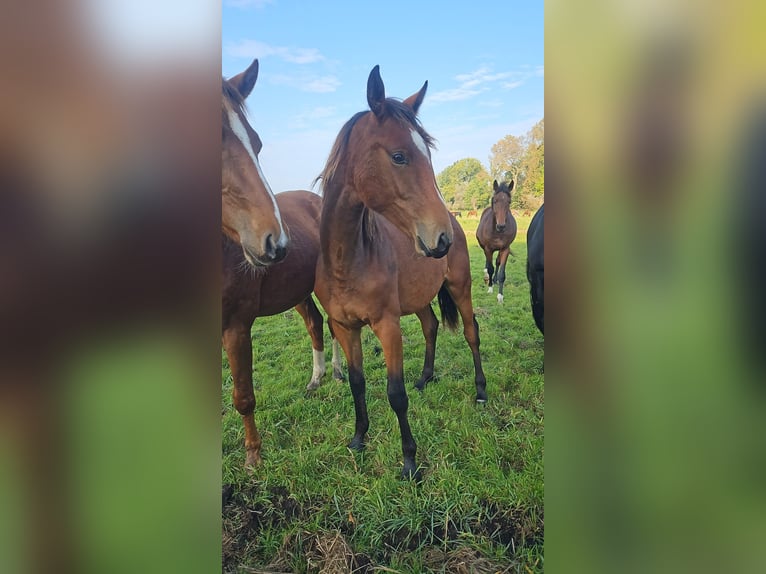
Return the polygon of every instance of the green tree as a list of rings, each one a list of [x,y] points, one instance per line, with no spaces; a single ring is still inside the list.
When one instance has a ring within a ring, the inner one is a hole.
[[[544,117],[522,136],[507,135],[493,146],[490,161],[490,170],[492,177],[500,181],[515,180],[515,186],[512,195],[512,207],[518,209],[532,209],[538,207],[542,202],[544,194]]]
[[[469,198],[477,194],[476,190],[469,191],[474,180],[478,178],[482,181],[488,180],[489,176],[480,161],[474,158],[466,158],[457,161],[438,174],[437,182],[446,202],[455,209],[465,209],[469,206],[474,207]]]

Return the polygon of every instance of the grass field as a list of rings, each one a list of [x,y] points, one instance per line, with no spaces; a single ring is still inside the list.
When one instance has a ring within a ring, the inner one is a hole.
[[[476,218],[460,219],[470,244],[474,308],[480,328],[482,360],[487,379],[488,404],[476,405],[471,355],[460,328],[454,333],[439,327],[434,380],[420,394],[413,387],[422,367],[425,340],[415,316],[402,318],[410,423],[418,446],[417,461],[425,468],[421,485],[400,480],[401,446],[398,425],[387,400],[385,363],[378,342],[369,329],[363,331],[364,358],[370,426],[366,451],[358,453],[345,448],[354,428],[353,403],[348,385],[331,379],[329,333],[325,334],[328,375],[312,397],[304,393],[312,368],[310,340],[296,311],[257,320],[253,328],[256,421],[263,437],[263,465],[252,472],[244,469],[244,433],[240,417],[231,404],[231,377],[223,351],[223,568],[229,572],[543,572],[543,527],[544,343],[531,315],[525,270],[527,217],[521,219],[508,264],[504,304],[499,306],[494,294],[487,294],[483,282],[483,255],[475,241]]]

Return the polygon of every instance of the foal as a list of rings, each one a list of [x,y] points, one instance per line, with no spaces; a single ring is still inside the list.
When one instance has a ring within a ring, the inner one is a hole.
[[[513,179],[509,184],[504,182],[499,185],[496,179],[493,184],[494,190],[490,206],[483,211],[476,233],[477,241],[484,252],[486,261],[485,266],[484,280],[488,287],[488,294],[493,292],[493,282],[498,284],[497,301],[502,304],[504,298],[503,291],[504,287],[506,262],[510,252],[510,246],[515,238],[517,231],[517,224],[510,210],[510,193],[514,185]],[[492,264],[492,254],[498,252],[494,270]]]
[[[415,117],[427,90],[427,81],[419,91],[403,101],[387,98],[377,65],[368,77],[367,96],[370,111],[358,112],[344,125],[334,144],[321,176],[324,196],[320,229],[321,254],[318,261],[315,293],[329,316],[331,328],[345,352],[356,417],[355,433],[348,447],[362,450],[369,425],[366,404],[360,328],[368,324],[382,344],[387,368],[387,393],[390,405],[397,417],[401,434],[404,478],[421,478],[415,461],[416,445],[407,419],[408,401],[403,378],[403,347],[399,317],[416,312],[426,336],[426,359],[420,386],[432,375],[438,323],[430,305],[437,293],[446,323],[455,326],[459,310],[464,324],[464,335],[473,353],[478,401],[486,401],[486,383],[479,354],[479,337],[470,297],[470,271],[466,240],[461,227],[449,213],[437,185],[430,157],[431,138]]]

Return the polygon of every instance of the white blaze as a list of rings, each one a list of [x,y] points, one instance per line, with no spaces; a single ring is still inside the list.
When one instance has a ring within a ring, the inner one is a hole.
[[[288,239],[283,227],[281,216],[276,199],[261,169],[257,156],[254,151],[250,138],[245,127],[241,121],[237,112],[229,109],[228,114],[229,122],[231,129],[245,148],[252,160],[256,168],[259,177],[272,201],[274,208],[274,213],[280,227],[280,236],[277,242],[278,246],[283,247],[287,245]]]

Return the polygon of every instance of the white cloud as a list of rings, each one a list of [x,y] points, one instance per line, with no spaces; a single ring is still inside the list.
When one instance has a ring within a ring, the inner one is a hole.
[[[522,71],[493,72],[489,66],[484,65],[471,72],[456,75],[455,79],[460,83],[458,87],[440,91],[432,95],[429,100],[433,102],[444,102],[466,100],[490,90],[497,89],[513,89],[522,85],[529,77],[542,75],[543,66],[538,66],[533,73],[526,64],[521,66]]]
[[[274,56],[291,63],[304,64],[312,63],[324,60],[324,56],[315,48],[302,48],[279,46],[274,46],[255,40],[249,40],[245,39],[235,43],[227,44],[226,49],[227,53],[232,56],[250,59]]]
[[[278,85],[284,85],[296,88],[302,91],[316,93],[324,93],[335,92],[341,84],[340,80],[334,75],[328,75],[322,76],[302,74],[300,75],[277,75],[269,79],[271,82]]]

